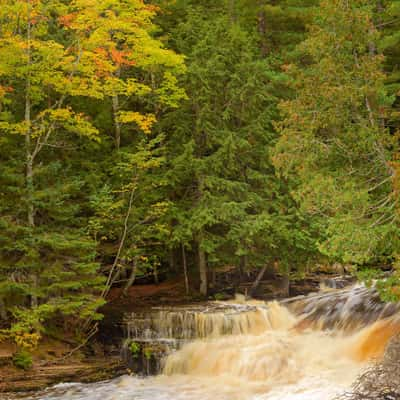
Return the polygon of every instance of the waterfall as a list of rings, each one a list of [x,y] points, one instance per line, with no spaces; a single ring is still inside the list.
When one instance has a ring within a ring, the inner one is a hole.
[[[156,307],[146,311],[127,314],[124,319],[126,338],[124,349],[125,354],[130,356],[132,370],[153,376],[140,379],[136,376],[128,376],[109,382],[88,386],[60,387],[42,399],[87,400],[264,400],[329,400],[349,389],[358,376],[369,366],[371,361],[381,358],[391,337],[400,334],[400,308],[398,304],[388,304],[380,301],[378,293],[361,285],[356,285],[347,289],[323,291],[312,295],[267,303],[256,301],[246,301],[242,298],[229,302],[212,302],[179,307]]]
[[[290,324],[295,321],[286,321],[291,318],[289,312],[282,316],[270,312],[270,308],[274,307],[273,303],[269,306],[262,304],[257,305],[245,304],[223,303],[215,302],[200,306],[185,307],[170,309],[154,308],[143,317],[143,315],[133,313],[125,317],[127,335],[128,339],[161,340],[189,340],[211,338],[227,335],[259,334],[267,330],[277,328],[280,323]],[[281,308],[283,314],[285,309]]]
[[[383,303],[374,289],[369,289],[360,284],[346,289],[322,291],[318,293],[277,302],[245,301],[242,297],[230,302],[210,302],[205,304],[176,307],[156,307],[145,313],[132,313],[125,316],[127,343],[136,342],[149,354],[149,348],[153,348],[154,357],[137,356],[131,365],[142,372],[161,375],[158,379],[196,379],[216,380],[225,387],[234,387],[238,385],[245,391],[265,393],[283,385],[292,384],[308,377],[323,373],[339,386],[349,385],[369,360],[381,356],[390,338],[400,331],[399,304]]]

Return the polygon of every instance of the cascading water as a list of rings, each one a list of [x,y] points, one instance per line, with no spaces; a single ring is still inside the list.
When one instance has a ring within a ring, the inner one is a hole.
[[[214,302],[200,305],[169,308],[154,308],[145,313],[133,313],[125,316],[126,340],[123,349],[123,357],[131,368],[137,372],[148,373],[162,372],[163,362],[158,362],[167,355],[179,349],[188,342],[201,339],[214,339],[222,336],[231,335],[236,336],[261,334],[267,330],[273,329],[274,321],[269,319],[268,307],[260,302],[257,306],[253,304],[223,303]],[[130,352],[132,342],[134,347],[139,354]]]
[[[327,292],[279,303],[215,303],[178,309],[154,309],[146,315],[128,315],[125,319],[128,341],[161,342],[175,343],[169,347],[159,375],[142,379],[127,376],[110,382],[86,386],[78,385],[62,385],[35,398],[73,400],[83,399],[94,400],[304,400],[328,400],[347,389],[372,358],[381,356],[389,339],[400,331],[399,307],[393,304],[389,305],[382,304],[375,292],[359,286],[347,290]]]

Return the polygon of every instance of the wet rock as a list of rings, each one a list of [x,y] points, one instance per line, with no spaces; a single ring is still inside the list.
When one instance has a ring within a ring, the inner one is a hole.
[[[383,360],[376,363],[360,376],[353,386],[352,390],[344,395],[337,398],[336,400],[400,400],[400,375],[399,371],[400,357],[400,337],[395,337],[389,344],[386,350],[385,355]]]
[[[30,392],[42,390],[52,385],[64,382],[77,382],[86,383],[99,381],[112,378],[126,373],[126,369],[119,358],[113,359],[88,360],[84,363],[78,363],[59,365],[35,366],[32,370],[26,371],[21,371],[14,368],[4,368],[0,370],[0,393],[15,392]]]
[[[327,329],[336,328],[351,331],[372,323],[380,319],[391,317],[400,310],[400,304],[389,303],[385,303],[381,300],[377,291],[373,289],[369,289],[362,285],[358,285],[347,289],[334,291],[329,291],[296,298],[287,299],[283,301],[294,314],[306,321],[305,325],[310,326],[317,326],[321,329]]]
[[[121,351],[122,360],[129,370],[135,374],[147,376],[150,375],[157,375],[162,371],[163,361],[165,357],[177,348],[176,340],[138,340],[127,340],[124,344]]]

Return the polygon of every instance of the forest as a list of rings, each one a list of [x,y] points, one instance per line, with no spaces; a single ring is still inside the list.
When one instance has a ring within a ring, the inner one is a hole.
[[[186,288],[207,299],[215,270],[230,265],[241,271],[275,267],[289,280],[318,264],[349,264],[362,279],[380,278],[382,265],[395,271],[379,285],[383,299],[394,300],[400,293],[400,239],[399,232],[400,148],[400,0],[1,0],[0,15],[0,341],[12,339],[20,348],[33,349],[44,336],[65,329],[82,339],[102,316],[101,311],[113,286],[121,288],[123,295],[139,279],[155,282],[177,276],[185,278]]]

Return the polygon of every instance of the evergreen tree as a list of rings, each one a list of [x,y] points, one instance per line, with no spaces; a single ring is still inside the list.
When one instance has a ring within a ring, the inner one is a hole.
[[[385,56],[385,70],[387,71],[388,75],[387,87],[390,94],[394,94],[397,98],[400,88],[400,73],[398,69],[398,66],[400,62],[400,53],[399,49],[400,37],[400,2],[397,0],[391,0],[387,1],[376,1],[375,18],[375,23],[378,29],[381,33],[380,39],[378,43],[378,48]]]
[[[380,255],[392,255],[395,244],[392,239],[395,231],[393,209],[396,199],[393,195],[392,188],[393,179],[396,173],[390,161],[389,146],[391,141],[384,120],[393,99],[386,94],[382,55],[376,52],[376,44],[380,36],[373,22],[375,2],[367,0],[359,0],[351,3],[340,0],[322,1],[308,38],[298,48],[303,54],[304,63],[290,67],[289,72],[292,77],[296,97],[292,100],[280,103],[284,119],[279,126],[281,136],[275,150],[275,164],[283,175],[290,179],[297,197],[307,215],[319,217],[321,237],[319,249],[333,259],[359,263],[376,261]]]
[[[212,17],[201,7],[194,7],[188,11],[187,17],[178,27],[173,37],[178,49],[187,55],[188,70],[184,85],[190,101],[168,118],[171,124],[167,129],[174,134],[170,138],[168,151],[170,167],[166,177],[171,187],[171,200],[174,204],[170,224],[172,228],[171,245],[178,247],[178,243],[195,251],[200,274],[200,289],[203,295],[207,293],[208,269],[221,264],[246,265],[256,267],[280,261],[287,263],[300,247],[305,250],[308,237],[306,224],[302,223],[283,181],[277,180],[269,158],[269,150],[276,137],[271,123],[277,115],[276,111],[277,97],[280,89],[284,88],[283,75],[275,71],[261,54],[257,41],[230,17],[231,9],[222,4]]]

